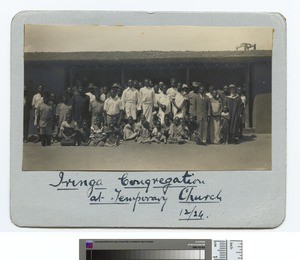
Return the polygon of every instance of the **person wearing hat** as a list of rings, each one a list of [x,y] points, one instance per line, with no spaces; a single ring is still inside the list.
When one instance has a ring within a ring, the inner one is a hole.
[[[237,93],[236,92],[236,87],[234,84],[230,84],[229,87],[230,95],[226,98],[228,98],[228,106],[230,117],[229,136],[229,141],[234,143],[236,144],[238,143],[239,133],[239,129],[240,121],[241,117],[240,116],[242,107],[242,103],[241,99]]]
[[[139,94],[139,107],[142,111],[143,115],[145,116],[147,121],[149,122],[150,126],[152,126],[153,120],[153,110],[155,99],[155,94],[153,89],[150,84],[150,80],[149,79],[145,79],[144,83],[144,87],[141,88]]]
[[[139,96],[138,90],[134,88],[133,81],[130,79],[129,78],[127,85],[127,87],[123,92],[121,99],[122,100],[125,112],[125,114],[127,118],[132,117],[135,122],[137,118],[137,107]]]
[[[113,83],[112,88],[112,89],[116,89],[115,90],[119,88],[119,85],[117,83]]]
[[[24,86],[24,91],[23,112],[23,139],[24,143],[26,143],[28,142],[29,126],[30,118],[31,104],[28,92],[28,87],[26,86]]]

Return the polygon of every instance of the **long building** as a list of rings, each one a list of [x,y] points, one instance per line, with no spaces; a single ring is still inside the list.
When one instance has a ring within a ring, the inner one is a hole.
[[[249,51],[228,51],[194,52],[190,51],[180,52],[147,51],[141,52],[66,52],[62,53],[54,52],[24,53],[25,69],[25,84],[33,94],[39,85],[43,85],[47,89],[59,96],[64,93],[67,87],[74,85],[77,79],[83,79],[94,83],[100,87],[105,85],[110,86],[114,81],[124,85],[129,78],[140,80],[149,78],[154,82],[164,81],[167,85],[172,77],[184,83],[189,83],[193,81],[198,81],[206,85],[211,84],[219,88],[229,84],[234,83],[244,88],[247,99],[247,126],[253,128],[259,133],[271,133],[271,124],[272,60],[272,52],[265,50],[253,50]]]

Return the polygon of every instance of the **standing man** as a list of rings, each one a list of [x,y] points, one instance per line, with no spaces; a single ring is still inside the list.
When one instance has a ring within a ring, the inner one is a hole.
[[[132,117],[135,122],[137,119],[137,107],[139,96],[138,90],[134,88],[133,82],[130,78],[128,81],[127,87],[123,92],[121,100],[122,98],[122,100],[126,116],[126,118]]]
[[[229,136],[229,140],[234,143],[238,145],[239,131],[241,112],[242,102],[240,97],[239,96],[236,92],[236,87],[234,84],[230,84],[232,85],[229,85],[230,94],[228,97],[228,106],[230,117]]]
[[[44,89],[43,86],[39,86],[38,89],[38,93],[33,96],[32,102],[32,106],[34,110],[34,126],[36,127],[38,135],[38,138],[33,142],[35,143],[39,142],[41,139],[39,128],[37,120],[37,110],[38,106],[44,102],[43,99],[43,93]]]
[[[210,142],[213,144],[219,144],[220,142],[220,115],[222,111],[223,107],[222,106],[222,101],[219,97],[218,99],[218,94],[217,90],[213,90],[212,93],[212,97],[210,100],[211,109],[210,128]]]
[[[155,94],[153,89],[150,85],[150,80],[146,79],[145,79],[144,83],[144,87],[140,89],[139,97],[140,99],[140,107],[144,116],[145,116],[150,125],[152,125],[153,119],[153,110],[155,98]]]
[[[177,87],[177,92],[172,98],[172,110],[174,118],[177,117],[180,119],[180,118],[184,118],[186,114],[186,106],[187,98],[181,93],[182,89],[182,83],[180,82],[178,82]]]
[[[123,116],[123,110],[124,110],[122,102],[118,96],[117,97],[117,92],[115,89],[111,89],[110,93],[110,97],[104,102],[104,121],[105,125],[109,126],[111,123],[114,124],[120,124],[122,120]]]
[[[228,97],[230,93],[229,92],[229,87],[226,85],[225,84],[222,91],[221,89],[218,93],[218,96],[221,98],[223,107],[228,105]]]
[[[50,99],[49,93],[45,93],[44,97],[43,98],[43,103],[42,103],[37,107],[36,112],[36,117],[37,123],[40,133],[42,146],[50,146],[51,144],[52,132],[53,116],[53,112],[52,107],[49,103]]]
[[[74,120],[80,128],[83,119],[84,109],[84,97],[83,90],[81,86],[79,86],[77,90],[74,94],[72,98],[72,116]]]
[[[192,90],[188,93],[187,98],[188,96],[188,114],[190,114],[190,110],[191,112],[194,108],[193,107],[194,103],[190,101],[193,100],[198,95],[199,87],[200,84],[197,82],[192,82]]]
[[[200,86],[199,89],[199,93],[191,99],[192,108],[190,112],[191,112],[191,115],[195,117],[197,121],[199,127],[197,133],[198,131],[198,138],[196,139],[196,143],[202,145],[207,145],[207,138],[208,122],[210,118],[211,114],[211,108],[209,98],[205,95],[204,90],[204,86]]]

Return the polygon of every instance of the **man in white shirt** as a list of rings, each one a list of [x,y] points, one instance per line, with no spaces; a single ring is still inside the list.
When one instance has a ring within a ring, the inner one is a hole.
[[[150,125],[152,125],[153,117],[153,110],[155,98],[155,94],[153,89],[149,84],[150,81],[147,79],[145,79],[144,84],[144,88],[143,86],[140,90],[139,96],[140,100],[140,107],[142,110],[143,115],[145,116]]]
[[[129,79],[128,82],[128,86],[123,92],[121,100],[122,98],[122,100],[125,112],[127,118],[132,117],[135,122],[137,118],[137,107],[139,96],[138,90],[133,87],[133,83],[131,79]]]
[[[110,92],[110,97],[104,101],[104,121],[105,125],[109,126],[111,124],[109,123],[115,122],[119,124],[121,122],[123,114],[123,110],[124,110],[122,102],[118,96],[116,90],[112,89]]]

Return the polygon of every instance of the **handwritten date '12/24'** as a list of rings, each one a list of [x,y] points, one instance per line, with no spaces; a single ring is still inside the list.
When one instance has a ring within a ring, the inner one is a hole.
[[[199,210],[196,205],[191,209],[186,209],[188,208],[182,209],[180,211],[179,216],[180,216],[179,220],[187,221],[194,220],[204,220],[204,219],[209,217],[207,216],[205,216],[203,210]]]

